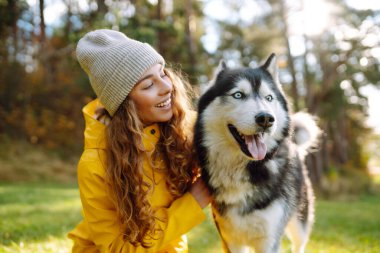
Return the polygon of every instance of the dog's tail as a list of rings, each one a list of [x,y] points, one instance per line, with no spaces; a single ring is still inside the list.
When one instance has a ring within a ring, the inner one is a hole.
[[[318,127],[316,122],[316,118],[309,114],[304,112],[299,112],[295,114],[291,118],[294,131],[293,138],[298,147],[298,150],[302,158],[302,159],[311,151],[315,150],[322,132],[320,128]]]

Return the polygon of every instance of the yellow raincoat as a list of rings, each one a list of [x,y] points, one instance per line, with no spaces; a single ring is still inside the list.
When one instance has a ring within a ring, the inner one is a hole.
[[[106,190],[105,177],[105,167],[106,162],[105,147],[105,125],[93,118],[94,112],[99,103],[97,99],[84,106],[83,111],[86,123],[84,151],[78,165],[78,179],[80,194],[83,210],[83,220],[67,236],[74,241],[73,252],[84,252],[88,253],[99,252],[188,252],[187,242],[185,234],[195,226],[202,222],[206,217],[201,208],[190,193],[186,193],[181,197],[174,200],[165,185],[164,174],[153,171],[148,162],[144,162],[144,170],[151,174],[154,172],[155,184],[153,193],[149,196],[149,200],[152,206],[157,210],[156,215],[160,217],[165,218],[167,222],[158,222],[160,227],[164,230],[163,236],[152,242],[152,247],[147,249],[142,247],[135,247],[127,242],[123,241],[121,226],[117,218],[115,208]],[[144,129],[143,143],[146,150],[151,150],[159,139],[160,135],[158,125],[154,124]]]

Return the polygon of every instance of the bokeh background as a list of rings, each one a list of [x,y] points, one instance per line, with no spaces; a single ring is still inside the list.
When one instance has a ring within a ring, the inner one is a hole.
[[[308,252],[379,252],[380,220],[377,213],[380,207],[379,187],[380,179],[380,1],[370,0],[129,0],[0,0],[0,252],[68,252],[72,244],[65,235],[80,219],[80,203],[76,180],[76,164],[82,151],[84,123],[80,109],[95,97],[88,80],[75,58],[76,43],[88,31],[103,28],[119,30],[132,38],[150,43],[162,54],[171,67],[182,70],[196,90],[209,80],[220,59],[224,59],[230,67],[243,66],[256,67],[273,52],[277,54],[281,82],[290,100],[293,111],[306,111],[318,117],[318,123],[324,133],[320,139],[320,147],[307,157],[307,162],[314,189],[317,193],[317,221]],[[219,252],[221,247],[210,217],[207,222],[189,234],[191,252]],[[283,252],[290,252],[289,242],[284,242]]]

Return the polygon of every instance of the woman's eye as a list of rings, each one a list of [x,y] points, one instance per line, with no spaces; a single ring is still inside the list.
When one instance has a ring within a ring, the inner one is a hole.
[[[238,99],[242,99],[244,95],[243,94],[242,92],[236,92],[232,94],[233,98]]]
[[[273,100],[273,96],[271,95],[269,95],[265,97],[266,100],[270,102]]]
[[[153,86],[153,82],[150,83],[144,86],[146,87],[142,88],[145,90],[151,88],[149,87]]]

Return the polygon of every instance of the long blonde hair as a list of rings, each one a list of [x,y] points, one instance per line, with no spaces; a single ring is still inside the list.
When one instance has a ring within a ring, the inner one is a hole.
[[[149,202],[147,196],[153,189],[153,182],[143,181],[143,160],[148,159],[153,168],[165,171],[167,188],[174,198],[178,198],[186,192],[195,176],[196,161],[192,144],[192,136],[191,97],[188,92],[190,87],[179,74],[165,69],[166,73],[173,83],[172,105],[173,111],[173,116],[168,122],[159,123],[160,133],[160,139],[152,152],[145,152],[142,142],[143,125],[139,119],[134,103],[127,97],[109,122],[106,132],[107,146],[107,158],[106,179],[113,198],[118,216],[123,228],[124,240],[136,246],[150,247],[149,240],[157,238],[162,232],[156,225],[157,218],[152,207]],[[165,163],[164,169],[154,165],[155,161],[159,156]]]

